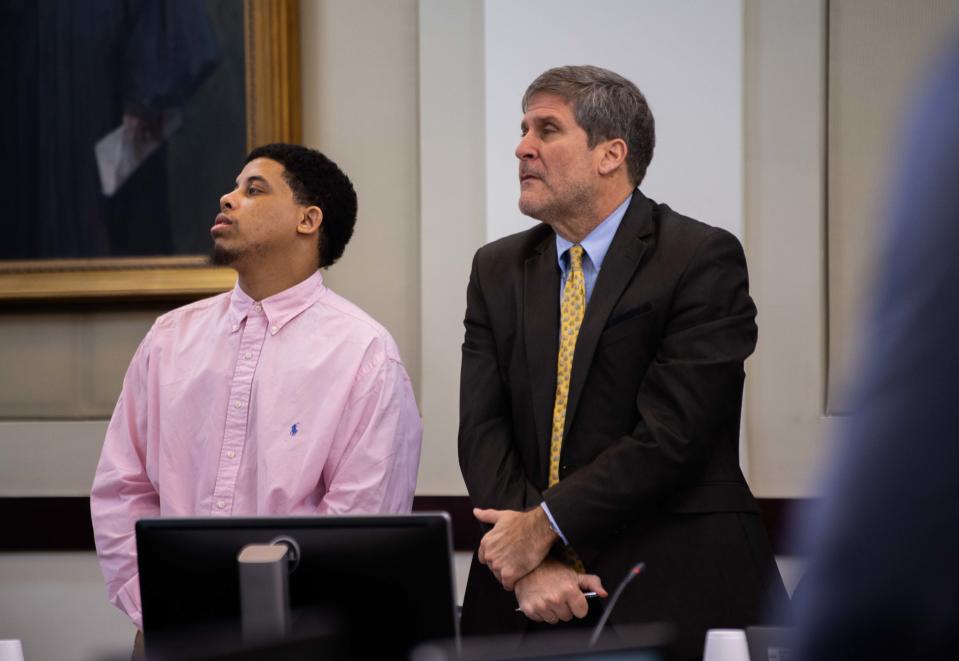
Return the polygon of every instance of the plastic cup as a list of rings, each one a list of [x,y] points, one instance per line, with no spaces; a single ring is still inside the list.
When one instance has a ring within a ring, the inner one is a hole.
[[[11,639],[7,640],[0,640],[0,661],[24,661],[21,641],[17,639]]]
[[[712,629],[707,632],[704,650],[703,661],[750,661],[749,653],[745,631],[737,629]]]

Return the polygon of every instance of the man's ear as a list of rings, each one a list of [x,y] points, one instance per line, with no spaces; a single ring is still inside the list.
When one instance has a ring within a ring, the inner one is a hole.
[[[297,226],[297,232],[304,235],[314,234],[318,231],[323,221],[323,212],[318,206],[308,206],[305,210]]]
[[[606,142],[598,147],[603,150],[599,166],[599,173],[604,176],[612,174],[624,164],[628,149],[625,141],[620,138],[616,138]]]

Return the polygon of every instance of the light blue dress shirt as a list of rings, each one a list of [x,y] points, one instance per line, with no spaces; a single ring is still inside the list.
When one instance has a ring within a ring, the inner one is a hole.
[[[623,202],[579,243],[584,249],[583,264],[587,305],[590,298],[601,267],[612,241],[632,198],[632,193]],[[574,244],[557,234],[555,235],[557,258],[562,274],[560,285],[560,297],[561,301],[570,268],[568,252]],[[566,546],[570,544],[556,523],[545,501],[540,504],[553,528]]]
[[[590,298],[601,267],[613,239],[631,200],[631,194],[605,219],[597,226],[579,243],[584,249],[583,267],[587,304]],[[560,295],[561,299],[570,268],[568,252],[573,243],[555,234],[557,258],[562,274],[560,285]]]

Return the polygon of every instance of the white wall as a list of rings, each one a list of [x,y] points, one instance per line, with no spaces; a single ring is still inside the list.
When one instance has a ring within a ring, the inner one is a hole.
[[[742,125],[743,87],[743,21],[741,0],[598,0],[586,3],[575,0],[524,0],[485,3],[486,145],[487,240],[530,228],[535,221],[521,215],[517,208],[519,189],[514,151],[519,138],[522,95],[528,85],[547,68],[570,64],[593,64],[613,70],[634,82],[646,96],[655,117],[657,142],[654,157],[642,187],[643,193],[683,213],[742,236],[743,154]]]

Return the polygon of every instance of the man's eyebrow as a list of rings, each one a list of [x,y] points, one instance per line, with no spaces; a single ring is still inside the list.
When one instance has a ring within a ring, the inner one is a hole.
[[[265,177],[258,175],[252,175],[246,178],[246,185],[255,182],[260,182],[269,187],[269,183]],[[240,180],[238,177],[236,181],[237,189],[240,185]]]
[[[552,124],[559,125],[560,121],[558,116],[551,113],[542,115],[534,116],[528,121],[524,118],[521,122],[521,129],[527,128],[528,124],[531,123],[539,125],[551,123]]]

